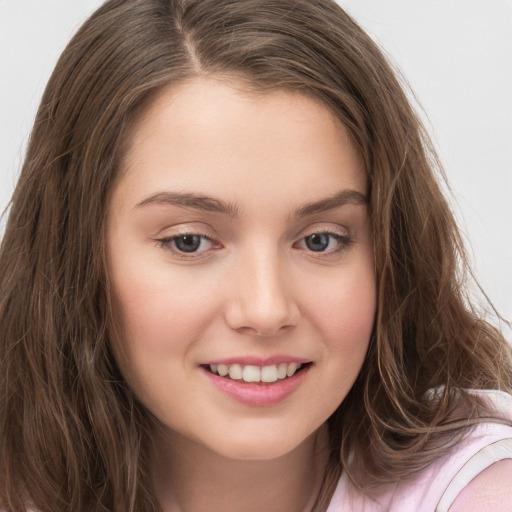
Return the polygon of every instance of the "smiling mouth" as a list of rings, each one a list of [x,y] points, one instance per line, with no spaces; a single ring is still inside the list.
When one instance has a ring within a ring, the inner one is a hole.
[[[263,366],[232,364],[210,364],[201,366],[211,373],[227,379],[241,382],[263,384],[270,384],[290,378],[310,365],[312,363],[279,363],[281,364]]]

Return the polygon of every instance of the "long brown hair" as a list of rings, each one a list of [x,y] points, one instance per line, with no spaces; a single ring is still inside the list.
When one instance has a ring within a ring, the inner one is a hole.
[[[369,184],[370,212],[375,244],[378,308],[367,358],[354,387],[329,421],[332,455],[316,510],[323,510],[342,468],[365,490],[373,483],[392,481],[407,476],[431,463],[449,442],[439,434],[461,432],[471,419],[486,413],[465,388],[512,389],[510,352],[501,334],[473,312],[464,287],[465,256],[458,230],[435,177],[440,168],[427,138],[390,66],[373,42],[342,9],[331,0],[109,0],[86,22],[65,49],[47,86],[35,122],[19,182],[14,194],[0,256],[0,507],[16,512],[32,507],[40,511],[159,511],[153,492],[148,460],[149,428],[147,414],[123,380],[111,354],[108,327],[111,314],[104,251],[104,224],[108,203],[131,125],[152,94],[163,87],[206,74],[227,75],[256,90],[292,89],[320,98],[348,128],[365,164]]]

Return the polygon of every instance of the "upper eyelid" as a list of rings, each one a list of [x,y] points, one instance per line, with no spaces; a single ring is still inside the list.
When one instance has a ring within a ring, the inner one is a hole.
[[[208,224],[193,221],[191,222],[183,222],[168,226],[160,230],[160,233],[151,238],[160,241],[164,240],[169,241],[175,238],[186,235],[194,235],[203,237],[217,243],[222,243],[220,239],[225,238]],[[331,234],[335,236],[352,237],[352,230],[343,225],[328,221],[326,222],[318,221],[304,226],[288,239],[294,243],[304,238],[316,233],[320,233]],[[228,238],[233,240],[233,232]]]
[[[177,238],[181,236],[192,235],[201,236],[217,242],[221,237],[214,229],[202,229],[185,224],[181,225],[171,226],[167,227],[161,230],[162,234],[158,234],[152,238],[160,240]],[[320,235],[322,233],[343,236],[350,236],[352,231],[347,228],[339,225],[335,228],[331,226],[310,226],[303,228],[291,238],[298,240],[316,233]],[[172,232],[167,234],[166,231],[172,231]]]
[[[313,231],[310,233],[300,237],[293,243],[296,244],[303,241],[307,238],[316,234],[321,235],[327,235],[331,236],[339,241],[348,242],[352,242],[354,237],[349,234],[343,234],[335,232],[329,231],[317,231]]]
[[[316,233],[322,233],[343,236],[351,236],[351,230],[344,226],[338,224],[328,223],[323,223],[319,222],[312,225],[309,225],[304,228],[300,230],[296,237],[298,239],[306,237]]]
[[[159,230],[159,234],[154,237],[159,239],[166,238],[173,238],[188,235],[195,235],[207,237],[213,240],[218,237],[217,233],[207,224],[196,222],[190,222],[188,223],[180,223],[173,225],[169,225],[164,228]]]
[[[156,240],[161,241],[170,241],[181,237],[188,236],[198,236],[202,238],[207,239],[211,241],[215,241],[215,240],[212,236],[196,231],[184,231],[180,233],[175,233],[168,235],[164,235],[156,237]]]

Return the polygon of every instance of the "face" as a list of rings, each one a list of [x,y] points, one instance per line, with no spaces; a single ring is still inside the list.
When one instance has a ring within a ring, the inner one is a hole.
[[[135,125],[118,183],[113,191],[107,222],[108,267],[119,324],[113,349],[120,369],[136,395],[169,434],[234,459],[267,459],[288,453],[316,432],[344,399],[358,375],[367,350],[375,312],[375,282],[372,243],[366,203],[366,180],[360,159],[345,129],[319,101],[292,91],[250,94],[219,80],[201,79],[161,91]]]

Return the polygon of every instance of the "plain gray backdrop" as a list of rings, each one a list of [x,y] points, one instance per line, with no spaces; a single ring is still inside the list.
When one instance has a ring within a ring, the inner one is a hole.
[[[495,305],[506,318],[512,317],[512,0],[340,0],[340,4],[374,37],[409,83],[415,95],[415,104],[432,136],[445,167],[452,190],[450,199],[467,241],[476,275]],[[60,53],[71,36],[88,15],[103,2],[97,0],[0,0],[0,210],[7,206],[18,174],[32,123],[45,84]],[[3,233],[4,219],[0,229]]]

